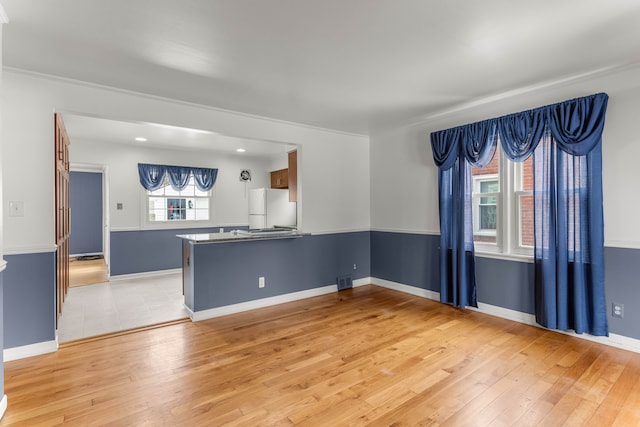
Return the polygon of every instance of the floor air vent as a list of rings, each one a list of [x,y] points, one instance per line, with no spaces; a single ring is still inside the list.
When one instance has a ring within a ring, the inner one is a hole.
[[[352,287],[352,278],[351,274],[346,276],[338,277],[337,280],[338,287],[338,291],[344,290],[353,288]]]

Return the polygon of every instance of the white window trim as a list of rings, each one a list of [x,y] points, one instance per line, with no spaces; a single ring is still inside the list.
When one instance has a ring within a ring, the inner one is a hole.
[[[206,228],[215,227],[214,218],[215,185],[209,192],[209,220],[196,220],[162,221],[149,221],[149,207],[147,190],[141,187],[140,196],[140,219],[141,229],[150,230],[159,229],[178,229],[201,228]]]
[[[499,182],[499,193],[497,198],[496,243],[474,242],[475,252],[478,256],[498,259],[513,260],[529,262],[533,261],[533,247],[524,247],[519,245],[520,219],[518,213],[518,194],[532,194],[532,191],[515,191],[516,185],[521,186],[516,180],[522,167],[523,163],[518,163],[508,160],[500,149],[498,165],[499,174],[478,175],[478,181],[498,178]],[[472,185],[475,185],[476,177],[473,177]],[[476,207],[475,199],[472,203],[472,208]],[[484,233],[477,233],[474,229],[474,234],[485,235]],[[497,193],[486,193],[493,196]],[[474,191],[474,195],[480,194]],[[473,215],[477,215],[474,209]]]

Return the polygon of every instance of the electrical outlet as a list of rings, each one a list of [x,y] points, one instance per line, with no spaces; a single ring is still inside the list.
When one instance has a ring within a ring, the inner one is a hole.
[[[357,268],[356,264],[354,262],[353,267],[353,269],[356,270]]]
[[[259,277],[259,288],[264,288],[265,286],[265,277]]]
[[[619,318],[623,318],[624,316],[624,305],[619,303],[612,303],[612,317]]]

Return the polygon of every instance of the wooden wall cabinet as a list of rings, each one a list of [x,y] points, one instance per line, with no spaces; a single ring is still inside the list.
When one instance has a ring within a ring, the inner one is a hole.
[[[289,199],[290,202],[297,202],[297,151],[292,151],[288,153],[288,177]]]
[[[285,189],[289,189],[289,202],[297,202],[297,151],[295,150],[288,153],[288,168],[270,172],[270,176],[271,188]]]
[[[271,188],[285,189],[289,188],[288,177],[288,169],[280,169],[282,170],[271,171]]]

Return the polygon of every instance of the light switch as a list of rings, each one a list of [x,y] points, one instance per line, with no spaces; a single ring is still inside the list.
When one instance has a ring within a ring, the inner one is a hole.
[[[12,217],[23,217],[24,215],[24,202],[22,201],[10,201],[9,204],[9,209],[10,211],[9,216]]]
[[[123,210],[123,203],[117,203],[116,205],[116,209],[119,210]]]

